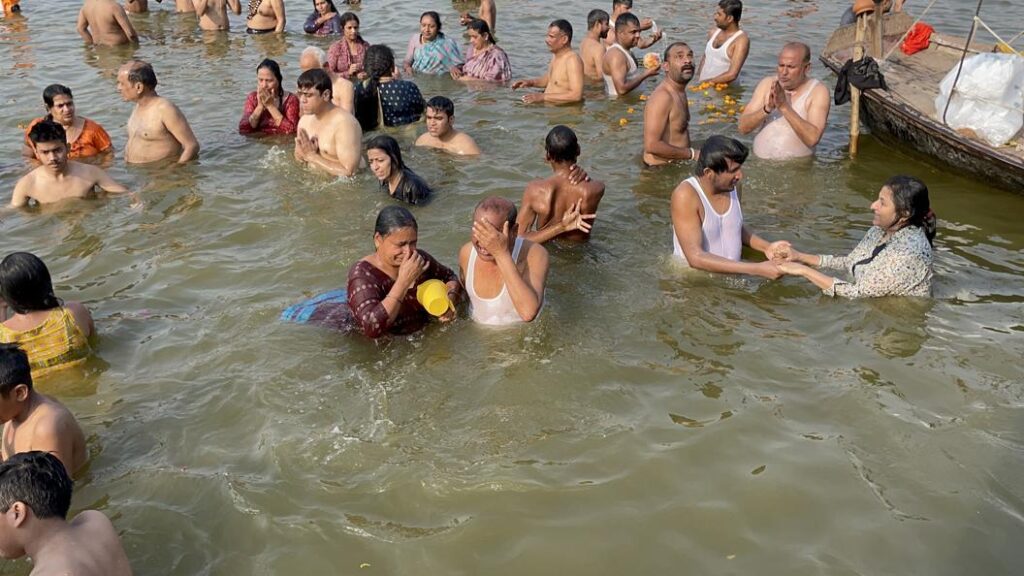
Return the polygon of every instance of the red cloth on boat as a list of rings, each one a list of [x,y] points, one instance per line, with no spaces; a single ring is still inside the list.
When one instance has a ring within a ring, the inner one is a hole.
[[[930,44],[930,37],[934,31],[932,27],[922,22],[918,22],[910,30],[901,46],[901,51],[907,55],[911,55],[922,50],[927,49]]]

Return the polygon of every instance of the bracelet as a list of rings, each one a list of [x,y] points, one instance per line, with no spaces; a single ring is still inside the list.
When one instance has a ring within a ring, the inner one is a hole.
[[[766,104],[762,109],[765,114],[766,115],[770,115],[770,111],[768,110],[767,109]]]
[[[694,160],[695,158],[695,152],[693,148],[691,147],[689,148],[690,156],[690,160]]]

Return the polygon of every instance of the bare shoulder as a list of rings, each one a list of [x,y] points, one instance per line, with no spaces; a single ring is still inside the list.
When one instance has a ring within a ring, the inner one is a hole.
[[[548,259],[548,252],[546,248],[540,244],[527,239],[523,239],[523,248],[526,252],[526,259],[529,264],[534,266],[541,265],[547,265]]]
[[[433,145],[431,133],[425,132],[416,139],[414,146],[431,146]]]
[[[473,247],[472,242],[466,242],[460,249],[459,254],[459,258],[460,266],[465,267],[468,262],[469,256]]]
[[[93,537],[116,537],[116,533],[112,523],[104,513],[96,510],[86,510],[79,513],[70,523],[71,527],[79,531],[83,531],[88,532],[88,536]]]
[[[524,191],[524,201],[529,201],[531,202],[547,198],[553,193],[555,186],[551,179],[536,179],[528,182]]]

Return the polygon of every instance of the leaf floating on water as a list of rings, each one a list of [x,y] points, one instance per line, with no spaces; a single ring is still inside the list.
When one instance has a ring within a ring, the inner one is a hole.
[[[358,567],[362,569],[367,568],[371,566],[371,564],[367,563],[361,563]]]
[[[736,554],[731,554],[725,557],[729,560],[731,560],[736,558]]]
[[[766,465],[761,465],[753,470],[751,473],[753,475],[758,475],[765,471],[766,467]]]
[[[720,414],[719,421],[729,418],[734,415],[732,411],[725,411]]]
[[[674,423],[693,428],[698,428],[703,427],[703,423],[693,419],[680,415],[670,413],[669,415],[671,419]]]

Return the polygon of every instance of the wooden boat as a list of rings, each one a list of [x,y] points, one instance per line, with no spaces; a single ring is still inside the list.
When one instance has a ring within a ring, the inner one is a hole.
[[[929,48],[908,57],[899,48],[880,66],[890,90],[866,90],[861,97],[861,117],[874,135],[884,142],[903,148],[908,147],[926,155],[938,166],[968,174],[1018,193],[1024,193],[1024,138],[1019,135],[1015,145],[992,146],[979,138],[952,129],[941,122],[941,110],[936,113],[935,102],[941,80],[960,61],[965,39],[934,33]],[[840,27],[831,35],[819,59],[836,74],[854,54],[856,25]],[[887,14],[883,20],[883,54],[887,53],[913,24],[914,19],[904,13]],[[992,52],[995,46],[972,43],[968,52]],[[870,42],[864,47],[870,51]]]

